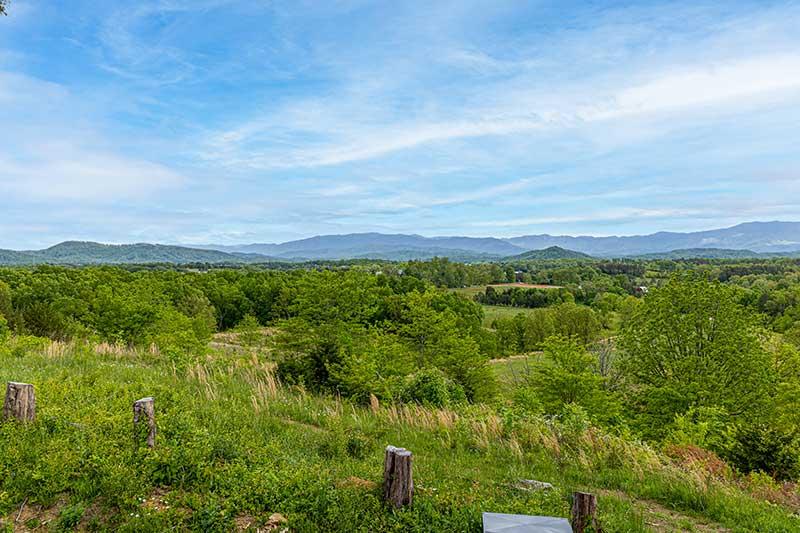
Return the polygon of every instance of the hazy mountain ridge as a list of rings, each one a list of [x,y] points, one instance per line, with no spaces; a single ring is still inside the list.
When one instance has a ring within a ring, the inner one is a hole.
[[[660,232],[648,235],[617,237],[607,237],[532,235],[508,239],[509,242],[527,249],[539,249],[551,246],[557,246],[597,256],[623,256],[670,252],[674,250],[703,249],[749,250],[760,253],[770,253],[793,252],[800,250],[800,222],[775,222],[750,222],[728,228],[687,233],[667,232]]]
[[[265,253],[277,257],[291,259],[300,257],[326,259],[342,259],[374,253],[384,256],[399,251],[441,249],[505,257],[556,246],[560,248],[600,257],[618,257],[670,252],[674,250],[708,249],[748,250],[760,253],[780,253],[800,251],[800,222],[749,222],[729,228],[686,233],[660,232],[648,235],[615,237],[532,235],[508,238],[442,237],[425,237],[418,235],[367,233],[319,236],[278,244],[253,244],[234,246],[205,245],[200,248],[233,252]]]
[[[719,249],[713,248],[695,248],[691,249],[673,250],[668,252],[664,252],[638,255],[629,257],[639,259],[696,259],[700,258],[705,259],[736,259],[759,258],[796,257],[800,257],[800,251],[794,252],[776,252],[760,253],[749,250]]]
[[[239,263],[256,261],[266,261],[272,259],[265,256],[250,256],[222,252],[214,250],[204,250],[178,246],[145,243],[113,245],[81,241],[67,241],[43,250],[18,251],[0,250],[0,264],[13,265],[52,264],[133,264],[162,262],[167,263]]]
[[[384,260],[428,259],[435,256],[448,257],[455,261],[472,262],[517,259],[608,257],[679,258],[735,258],[797,255],[800,251],[800,222],[752,222],[724,229],[687,233],[663,232],[643,236],[609,237],[530,235],[504,239],[489,237],[425,237],[418,235],[369,233],[319,236],[279,244],[259,243],[240,245],[199,245],[183,246],[141,243],[135,244],[111,245],[78,241],[68,241],[43,250],[20,251],[0,249],[0,264],[15,265],[50,263],[54,264],[195,263],[252,263],[276,261],[327,260],[370,258]]]

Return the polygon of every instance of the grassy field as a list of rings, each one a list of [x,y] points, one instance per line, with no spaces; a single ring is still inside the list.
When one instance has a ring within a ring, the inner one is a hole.
[[[714,473],[698,463],[677,463],[647,447],[591,428],[579,419],[547,420],[485,406],[466,406],[454,411],[390,405],[359,406],[331,397],[321,397],[279,385],[264,357],[245,351],[216,352],[198,361],[170,361],[154,352],[132,352],[118,348],[55,344],[43,349],[17,350],[0,356],[0,380],[33,382],[37,393],[37,419],[33,424],[0,423],[0,514],[6,531],[257,531],[480,531],[483,511],[568,516],[570,495],[575,489],[598,493],[601,524],[607,532],[679,531],[799,531],[800,523],[789,508],[752,497],[741,481]],[[395,512],[382,504],[380,493],[384,449],[390,443],[414,451],[415,501],[411,508]],[[155,397],[158,431],[155,450],[133,446],[130,404],[143,396]],[[518,487],[521,478],[552,482],[552,491],[529,491]]]
[[[508,283],[484,285],[475,286],[451,289],[453,291],[464,295],[468,297],[472,298],[477,294],[485,292],[486,288],[490,286],[498,290],[502,290],[506,289],[515,288],[532,289],[530,288],[547,289],[558,289],[563,287],[551,285],[531,284],[517,282],[519,283]]]
[[[526,354],[522,355],[516,355],[505,358],[497,359],[491,361],[492,368],[495,374],[501,383],[507,386],[512,386],[518,384],[523,377],[529,372],[532,357],[535,357],[535,354]]]
[[[523,314],[527,315],[532,314],[536,310],[528,308],[504,306],[483,305],[484,313],[484,326],[490,327],[494,320],[502,318],[512,318],[518,314]]]
[[[491,327],[492,322],[499,318],[511,318],[520,313],[529,314],[535,310],[529,308],[505,306],[486,305],[482,305],[484,312],[484,318],[483,325],[486,327]],[[452,291],[463,295],[473,300],[475,295],[484,292],[487,286],[479,286],[451,289]],[[552,288],[560,288],[553,286],[531,285],[528,284],[517,283],[513,284],[493,284],[491,286],[501,289],[505,287]]]

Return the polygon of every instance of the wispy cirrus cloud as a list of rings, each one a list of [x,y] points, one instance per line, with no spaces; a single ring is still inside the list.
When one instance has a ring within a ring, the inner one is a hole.
[[[65,202],[91,211],[85,225],[59,219],[59,224],[89,238],[187,240],[272,241],[330,232],[370,231],[489,234],[523,233],[530,230],[569,233],[614,227],[616,233],[688,228],[752,217],[791,217],[797,185],[796,174],[800,111],[800,6],[790,1],[608,3],[604,2],[522,3],[509,1],[451,0],[424,5],[414,2],[248,2],[244,0],[143,0],[139,3],[75,1],[68,9],[20,0],[0,33],[0,128],[12,133],[0,148],[0,202],[13,226],[34,234],[25,216],[56,220],[52,206]],[[125,228],[91,235],[89,224],[104,218]]]

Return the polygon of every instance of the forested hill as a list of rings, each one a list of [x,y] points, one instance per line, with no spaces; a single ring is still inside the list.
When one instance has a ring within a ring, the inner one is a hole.
[[[182,264],[195,263],[240,263],[271,260],[266,256],[251,254],[235,254],[212,250],[205,250],[174,246],[141,243],[121,245],[112,245],[89,242],[68,241],[43,250],[25,251],[0,250],[0,264],[11,265],[41,264],[43,263],[72,265],[89,264],[125,264],[148,263],[178,263]]]
[[[375,257],[398,260],[439,256],[476,260],[489,256],[500,258],[553,247],[584,253],[596,257],[620,257],[694,249],[715,250],[721,249],[750,251],[758,253],[785,253],[800,252],[800,222],[751,222],[728,228],[686,233],[666,232],[635,236],[610,236],[606,237],[551,235],[547,234],[503,238],[483,237],[427,237],[416,235],[369,233],[359,233],[340,235],[323,235],[279,244],[261,243],[228,246],[210,244],[197,247],[228,252],[256,253],[287,259],[347,259],[359,257]],[[476,258],[468,257],[464,254],[473,254]]]
[[[759,258],[782,257],[793,257],[800,256],[800,252],[766,253],[759,253],[751,250],[703,248],[685,249],[675,250],[668,252],[638,255],[633,257],[639,259],[670,259],[674,260],[681,259],[738,259]]]
[[[511,261],[526,260],[541,260],[564,259],[588,259],[592,257],[587,254],[566,249],[557,246],[553,246],[548,248],[540,250],[533,250],[517,255],[505,258],[507,260]]]

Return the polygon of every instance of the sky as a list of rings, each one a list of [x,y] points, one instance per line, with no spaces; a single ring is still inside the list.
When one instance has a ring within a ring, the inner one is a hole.
[[[8,17],[0,17],[0,248],[31,249],[73,239],[118,243],[148,241],[180,244],[278,242],[321,234],[365,232],[509,237],[537,233],[603,235],[710,229],[756,220],[800,220],[800,2],[533,1],[197,0],[9,0]]]

